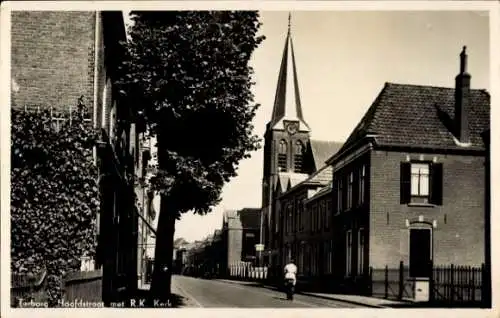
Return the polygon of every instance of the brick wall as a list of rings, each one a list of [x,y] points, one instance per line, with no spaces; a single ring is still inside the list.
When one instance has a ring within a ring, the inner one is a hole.
[[[434,264],[480,265],[484,260],[484,157],[472,157],[453,155],[429,155],[413,154],[379,151],[371,152],[370,215],[369,254],[371,267],[396,266],[401,259],[407,264],[409,260],[409,234],[405,219],[416,222],[421,214],[427,222],[437,221],[437,227],[433,229],[433,254]],[[400,204],[400,163],[407,160],[407,154],[411,159],[422,160],[432,160],[435,156],[438,163],[443,163],[443,205],[431,207],[417,207]]]
[[[12,13],[12,27],[11,31],[12,47],[12,78],[19,87],[19,91],[12,94],[12,103],[13,107],[35,106],[48,107],[53,106],[61,109],[67,109],[68,105],[76,105],[77,99],[84,94],[86,105],[91,109],[93,102],[94,53],[95,23],[95,12],[79,12],[17,11]]]

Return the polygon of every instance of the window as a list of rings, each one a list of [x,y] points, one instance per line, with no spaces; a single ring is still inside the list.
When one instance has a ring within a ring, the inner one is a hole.
[[[328,271],[331,275],[333,272],[333,250],[334,252],[333,240],[330,240],[329,243],[329,247],[330,245],[328,260],[329,258],[328,265],[329,263],[328,270]]]
[[[429,164],[411,164],[411,196],[418,196],[423,197],[429,195]]]
[[[292,232],[293,224],[293,215],[292,206],[290,203],[287,205],[288,219],[288,233],[290,233]]]
[[[332,208],[331,210],[332,203],[331,199],[327,199],[326,201],[325,216],[325,224],[324,226],[327,231],[330,227],[331,218]]]
[[[348,181],[347,196],[346,209],[350,209],[352,207],[353,191],[354,173],[352,172],[350,172],[348,177]]]
[[[318,258],[316,257],[317,253],[317,246],[315,243],[313,246],[312,260],[313,264],[312,268],[313,274],[314,277],[317,273],[317,262]]]
[[[364,248],[365,244],[364,229],[360,228],[358,232],[358,267],[357,272],[358,270],[358,275],[363,275],[364,273]]]
[[[316,204],[313,204],[311,210],[311,231],[314,232],[315,232],[316,218]]]
[[[275,213],[275,233],[279,232],[280,216],[279,210],[277,209]]]
[[[302,172],[303,164],[303,147],[304,149],[302,142],[299,140],[298,140],[295,145],[294,160],[294,170],[296,173],[300,173]]]
[[[337,193],[337,213],[338,213],[342,212],[343,204],[343,199],[342,201],[343,195],[343,186],[342,179],[338,179],[337,182],[338,182]]]
[[[299,265],[299,273],[303,273],[304,271],[304,245],[302,245],[300,246],[299,255],[299,261],[298,259]]]
[[[402,162],[401,165],[400,204],[415,203],[442,205],[443,178],[443,168],[441,163],[417,162]]]
[[[321,231],[322,227],[321,225],[323,224],[324,220],[324,214],[323,201],[321,200],[319,201],[318,202],[318,219],[317,230],[320,231]]]
[[[293,206],[294,222],[294,228],[293,226],[294,232],[298,232],[299,226],[299,206],[298,201],[295,201]]]
[[[349,231],[346,231],[346,259],[345,257],[346,265],[345,263],[346,267],[345,270],[346,276],[351,276],[351,272],[352,254],[352,234],[351,230],[347,230]]]
[[[314,208],[315,214],[315,227],[314,225],[315,231],[317,231],[319,230],[319,215],[320,217],[319,210],[319,205],[317,202],[315,205],[315,210]]]
[[[361,205],[364,203],[365,192],[365,188],[366,172],[366,166],[364,165],[361,166],[359,173],[359,179],[358,198],[358,204]]]
[[[279,146],[278,161],[278,170],[281,171],[286,171],[287,169],[287,144],[285,140],[280,140]]]

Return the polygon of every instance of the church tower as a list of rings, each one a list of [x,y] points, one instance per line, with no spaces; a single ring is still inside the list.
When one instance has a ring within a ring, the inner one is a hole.
[[[273,110],[271,119],[267,124],[264,136],[264,159],[262,208],[269,206],[272,202],[272,192],[277,182],[279,173],[311,173],[307,171],[304,159],[305,152],[309,141],[310,128],[303,118],[297,74],[290,23],[291,18],[289,14],[288,32],[286,38],[279,74]]]
[[[278,78],[273,110],[271,118],[267,124],[264,136],[264,158],[262,188],[262,211],[266,228],[266,243],[270,248],[273,230],[272,226],[273,194],[280,174],[310,174],[305,156],[309,140],[310,128],[303,118],[297,74],[297,70],[290,25],[291,16],[289,15],[288,29]]]

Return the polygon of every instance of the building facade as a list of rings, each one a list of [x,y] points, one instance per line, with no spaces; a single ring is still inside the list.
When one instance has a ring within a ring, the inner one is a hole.
[[[401,261],[408,266],[408,279],[429,278],[430,265],[467,265],[478,266],[485,262],[485,163],[487,159],[486,147],[480,135],[489,129],[490,98],[487,91],[470,89],[470,76],[466,71],[467,59],[465,48],[460,57],[460,71],[456,78],[456,88],[447,88],[386,83],[381,92],[339,152],[327,161],[333,167],[333,189],[332,193],[334,233],[334,271],[339,279],[345,282],[353,282],[367,274],[369,268],[395,267]]]
[[[242,262],[255,262],[257,258],[257,254],[254,246],[259,243],[260,233],[260,209],[252,208],[245,208],[237,211],[225,211],[223,219],[223,223],[221,237],[224,242],[220,245],[225,248],[226,255],[223,266],[225,268],[230,265]]]
[[[140,120],[121,97],[113,83],[117,75],[117,67],[123,52],[120,42],[127,39],[122,11],[13,11],[12,16],[12,70],[11,75],[12,97],[12,107],[24,109],[43,108],[50,109],[55,113],[69,113],[79,100],[89,109],[88,120],[99,133],[99,140],[95,150],[94,161],[98,168],[97,177],[101,194],[101,207],[96,219],[97,250],[95,258],[85,260],[82,264],[82,270],[102,270],[102,295],[105,303],[118,299],[124,293],[136,290],[138,267],[137,261],[138,223],[138,213],[135,207],[135,194],[134,190],[136,158],[139,147],[137,136],[141,133]],[[67,120],[63,118],[54,118],[58,120]]]
[[[485,90],[471,89],[465,49],[460,56],[460,68],[453,88],[387,83],[343,145],[333,142],[323,144],[318,152],[318,143],[308,137],[311,129],[305,121],[301,106],[293,45],[289,29],[287,36],[279,75],[273,112],[265,132],[262,216],[264,228],[263,234],[271,267],[280,268],[291,258],[299,267],[298,279],[347,291],[364,292],[372,269],[397,268],[402,261],[406,280],[428,279],[432,265],[451,265],[479,266],[487,261],[485,247],[489,242],[485,230],[488,226],[488,167],[487,141],[482,140],[489,130],[490,96]]]

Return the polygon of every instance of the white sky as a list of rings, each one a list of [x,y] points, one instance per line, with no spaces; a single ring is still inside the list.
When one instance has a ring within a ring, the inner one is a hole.
[[[489,89],[489,18],[484,14],[465,12],[375,12],[296,11],[292,13],[292,32],[304,118],[311,128],[313,139],[344,141],[364,114],[386,82],[390,82],[453,87],[459,64],[459,53],[466,44],[469,57],[468,68],[472,76],[472,87]],[[261,202],[261,185],[263,154],[261,149],[253,153],[251,158],[241,162],[238,176],[223,188],[223,202],[210,215],[200,216],[187,212],[177,224],[175,237],[183,237],[189,241],[202,238],[221,228],[223,209],[239,209],[245,207],[259,207]],[[267,38],[255,52],[252,61],[255,72],[254,79],[257,83],[254,88],[255,100],[262,104],[254,121],[255,131],[262,138],[267,121],[271,115],[279,67],[287,29],[288,12],[261,12],[261,32]]]

